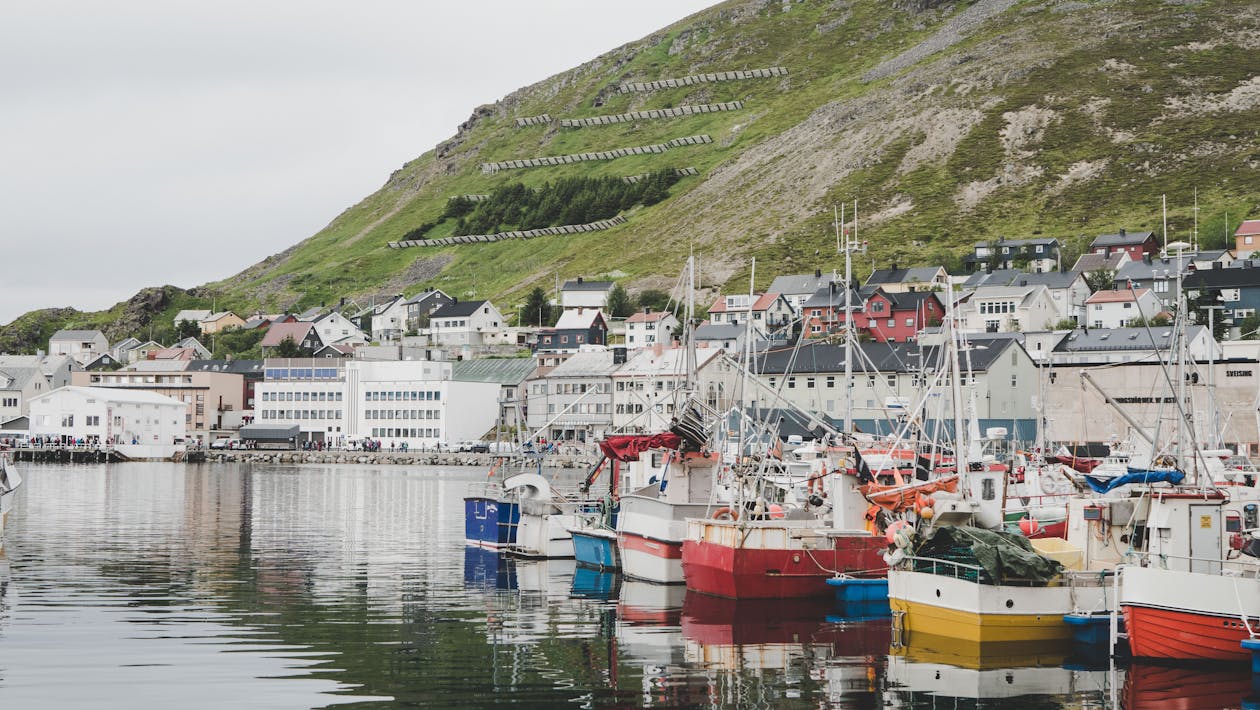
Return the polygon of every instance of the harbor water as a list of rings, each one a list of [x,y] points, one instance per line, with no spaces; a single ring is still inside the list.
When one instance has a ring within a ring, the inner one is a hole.
[[[850,613],[831,602],[738,604],[575,567],[572,561],[522,562],[464,545],[462,495],[486,474],[475,468],[332,465],[165,464],[27,465],[17,506],[9,520],[0,568],[0,708],[345,708],[478,707],[503,704],[549,707],[1001,708],[1196,707],[1247,707],[1254,699],[1248,668],[1188,669],[1145,665],[1113,670],[1107,660],[1069,650],[1036,648],[979,659],[950,648],[894,644],[888,618]]]

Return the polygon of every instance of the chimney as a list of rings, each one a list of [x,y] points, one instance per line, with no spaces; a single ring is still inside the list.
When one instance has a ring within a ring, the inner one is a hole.
[[[626,363],[627,359],[627,349],[624,347],[615,347],[612,349],[613,355],[613,364],[617,365]]]
[[[1144,264],[1148,265],[1152,265],[1152,259],[1153,259],[1152,255],[1148,253],[1144,253],[1142,258]]]
[[[1212,266],[1213,270],[1223,269],[1223,265],[1222,262],[1216,261],[1212,262]]]
[[[1119,229],[1119,236],[1123,237],[1126,235],[1126,231],[1123,227]]]
[[[653,353],[655,357],[660,357],[663,353],[664,346],[662,342],[658,339],[653,346]]]
[[[821,278],[821,270],[820,268],[816,268],[815,273],[815,278]]]
[[[894,262],[890,264],[890,269],[895,272],[898,268],[898,263]]]
[[[647,305],[644,309],[645,316],[646,315],[650,315],[652,312],[652,307]]]
[[[578,276],[576,280],[578,284],[582,284],[583,282],[583,278],[582,276]]]

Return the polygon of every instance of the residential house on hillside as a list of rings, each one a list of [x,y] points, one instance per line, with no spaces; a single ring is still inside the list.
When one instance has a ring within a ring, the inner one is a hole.
[[[1051,355],[1053,365],[1086,364],[1103,364],[1146,361],[1151,362],[1167,361],[1176,355],[1169,352],[1175,340],[1172,326],[1151,328],[1076,329],[1060,340]],[[1203,362],[1211,358],[1219,360],[1222,353],[1219,345],[1212,337],[1206,326],[1193,324],[1186,331],[1186,351],[1191,360]]]
[[[746,326],[742,324],[715,324],[709,321],[703,321],[696,329],[693,336],[698,348],[705,348],[720,349],[733,353],[743,352],[746,333]]]
[[[1188,254],[1179,259],[1175,256],[1162,258],[1145,255],[1140,259],[1123,264],[1115,272],[1114,287],[1118,290],[1149,288],[1155,297],[1160,301],[1164,309],[1174,309],[1178,296],[1177,290],[1178,272],[1183,272],[1183,277],[1196,269],[1194,258]],[[1210,262],[1207,268],[1212,268]]]
[[[596,308],[578,308],[564,310],[554,327],[538,330],[537,352],[577,352],[585,346],[591,345],[602,346],[607,344],[608,324],[602,312]]]
[[[561,307],[567,310],[579,308],[603,310],[607,308],[607,301],[616,283],[609,281],[588,281],[579,276],[574,280],[566,281],[561,288]]]
[[[265,357],[274,356],[275,351],[285,339],[292,339],[295,344],[311,353],[323,345],[314,329],[313,323],[306,321],[295,321],[290,323],[274,323],[270,326],[260,342],[260,347]]]
[[[126,353],[142,344],[138,338],[133,337],[129,337],[120,341],[110,348],[110,353],[116,361],[127,363],[127,357]]]
[[[1073,271],[1086,274],[1098,271],[1105,271],[1114,272],[1127,263],[1134,261],[1126,251],[1118,251],[1109,255],[1090,253],[1081,255],[1071,269]]]
[[[427,288],[405,301],[406,311],[406,322],[408,330],[417,330],[429,327],[429,319],[434,312],[443,306],[454,302],[456,300],[437,288]]]
[[[210,314],[199,322],[201,332],[208,335],[243,326],[246,321],[230,311],[226,311]]]
[[[149,340],[125,351],[125,357],[119,359],[129,364],[144,361],[149,359],[151,354],[165,348],[165,346],[153,340]]]
[[[1133,260],[1140,260],[1144,254],[1159,255],[1160,245],[1153,232],[1138,232],[1128,233],[1123,227],[1118,233],[1098,235],[1091,243],[1089,249],[1090,253],[1106,257],[1118,253],[1126,253]]]
[[[1260,249],[1260,219],[1252,219],[1242,222],[1235,232],[1235,256],[1239,259],[1246,259],[1254,252]]]
[[[1041,285],[1047,288],[1056,306],[1057,312],[1057,320],[1069,319],[1078,321],[1084,315],[1084,303],[1092,292],[1083,273],[1074,271],[1060,272],[1056,271],[1037,273],[1026,273],[1014,270],[1001,270],[986,274],[975,274],[964,283],[964,289],[974,289],[983,286],[1015,286],[1019,287]]]
[[[1192,262],[1188,268],[1194,270],[1204,270],[1214,268],[1228,267],[1238,260],[1231,251],[1226,249],[1217,249],[1215,250],[1201,250],[1188,254]],[[1215,266],[1219,263],[1221,266]]]
[[[400,294],[388,300],[375,306],[372,312],[371,318],[370,333],[373,340],[380,342],[400,339],[407,330],[407,324],[408,312],[406,303],[408,299]]]
[[[853,314],[854,327],[869,334],[875,342],[914,342],[919,331],[925,327],[939,325],[945,314],[944,305],[934,292],[926,291],[888,293],[877,287],[871,294],[864,299],[863,310]]]
[[[313,306],[295,315],[294,318],[296,321],[307,322],[313,321],[323,313],[324,307],[322,306]]]
[[[631,349],[649,347],[658,343],[669,343],[672,339],[673,333],[680,325],[680,321],[669,311],[655,311],[648,308],[643,311],[634,314],[626,319],[626,326],[625,345]]]
[[[1162,305],[1149,289],[1100,291],[1096,292],[1089,297],[1086,302],[1087,313],[1086,322],[1091,328],[1124,328],[1135,324],[1139,319],[1150,320],[1163,311]]]
[[[173,324],[177,329],[181,322],[187,321],[195,324],[199,324],[211,315],[211,311],[207,309],[187,309],[185,310],[180,310],[175,316],[173,320]]]
[[[190,336],[175,343],[172,347],[191,350],[194,355],[194,359],[208,359],[212,356],[210,350],[203,345],[197,338]]]
[[[738,325],[747,322],[751,319],[754,339],[786,338],[789,334],[787,330],[795,313],[781,294],[769,292],[756,295],[755,300],[751,302],[748,294],[719,296],[709,309],[709,318],[712,324]]]
[[[989,333],[1044,330],[1058,320],[1058,309],[1046,286],[1040,285],[1024,286],[982,286],[976,289],[961,307],[962,326],[964,330]]]
[[[363,344],[347,343],[324,344],[312,353],[312,357],[317,358],[349,358],[354,357],[355,350]]]
[[[502,332],[505,327],[501,313],[489,300],[457,301],[442,306],[431,314],[429,330],[430,339],[433,344],[447,346],[481,345],[488,339]]]
[[[543,436],[552,441],[589,441],[603,437],[612,428],[612,373],[625,362],[626,352],[621,348],[603,350],[576,352],[542,378],[528,381],[528,398],[527,419],[529,431],[543,431]]]
[[[115,370],[123,366],[123,363],[118,360],[110,353],[104,353],[82,367],[86,371]]]
[[[351,346],[363,344],[368,342],[368,337],[349,318],[334,310],[320,316],[312,321],[313,329],[322,346],[340,345]]]
[[[109,350],[108,340],[100,330],[75,330],[63,329],[55,332],[49,342],[49,354],[54,355],[67,355],[82,365],[92,361]]]
[[[29,399],[50,389],[45,378],[37,366],[0,366],[0,425],[29,414]]]
[[[1227,269],[1223,266],[1191,273],[1184,277],[1183,283],[1187,299],[1211,301],[1224,308],[1217,316],[1236,326],[1245,318],[1256,314],[1260,306],[1260,260],[1247,260],[1237,261]]]
[[[833,273],[824,273],[820,270],[815,270],[814,274],[802,274],[778,276],[771,283],[768,292],[781,294],[792,308],[795,314],[800,315],[803,304],[821,289],[827,288],[831,284],[837,280]]]
[[[1058,269],[1061,245],[1057,239],[1049,238],[1025,239],[1007,239],[1003,238],[996,241],[986,241],[978,242],[974,245],[972,254],[964,258],[964,265],[969,272],[1014,269],[1026,269],[1034,273],[1052,272]]]
[[[868,286],[878,286],[887,293],[942,290],[948,287],[949,281],[948,272],[941,266],[900,268],[894,263],[889,269],[879,269],[874,271],[864,284]]]
[[[809,337],[818,337],[836,331],[844,320],[843,315],[845,308],[845,294],[841,282],[833,282],[819,289],[801,304],[800,311],[803,321],[803,327]],[[849,293],[849,309],[854,313],[862,311],[865,296],[859,290],[855,289]],[[866,293],[873,293],[879,287],[871,287]]]

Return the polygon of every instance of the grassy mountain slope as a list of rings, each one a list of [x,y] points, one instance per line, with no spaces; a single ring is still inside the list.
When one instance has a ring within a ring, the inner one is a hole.
[[[454,137],[400,168],[382,187],[309,239],[224,281],[207,285],[193,296],[217,296],[220,308],[296,307],[436,286],[461,297],[492,297],[510,314],[529,288],[561,278],[615,272],[640,287],[670,286],[687,252],[699,253],[707,288],[747,277],[750,256],[759,256],[758,277],[835,265],[830,225],[832,204],[860,199],[860,236],[871,243],[871,263],[954,262],[974,241],[999,237],[1055,236],[1078,249],[1101,231],[1159,229],[1161,194],[1169,197],[1169,233],[1184,239],[1193,221],[1193,191],[1197,186],[1203,242],[1223,245],[1226,231],[1258,206],[1260,154],[1255,114],[1260,108],[1260,7],[1238,0],[979,0],[968,2],[857,0],[731,0],[476,110]],[[386,243],[439,216],[448,196],[486,192],[510,180],[536,186],[562,175],[634,175],[666,167],[695,166],[702,174],[682,179],[665,202],[631,211],[628,223],[606,232],[444,248],[387,249]],[[652,155],[484,175],[479,163],[645,145],[698,134],[710,134],[715,142]],[[543,114],[568,118],[737,100],[745,103],[740,111],[576,129],[547,125],[516,128],[515,118]],[[644,93],[617,94],[619,83],[770,66],[788,67],[788,77],[711,83]]]

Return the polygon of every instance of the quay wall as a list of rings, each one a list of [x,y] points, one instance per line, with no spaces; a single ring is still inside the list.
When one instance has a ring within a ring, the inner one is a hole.
[[[177,452],[174,461],[188,463],[243,463],[400,465],[423,466],[468,466],[488,468],[498,459],[503,459],[505,465],[514,467],[524,462],[537,463],[537,458],[532,457],[462,452],[438,452],[434,451],[394,452],[271,450],[260,449],[214,450],[199,449]],[[115,463],[129,460],[115,451],[81,447],[59,448],[16,448],[12,453],[15,461],[38,463]],[[546,455],[544,465],[549,468],[587,468],[595,463],[597,456],[582,454]]]

